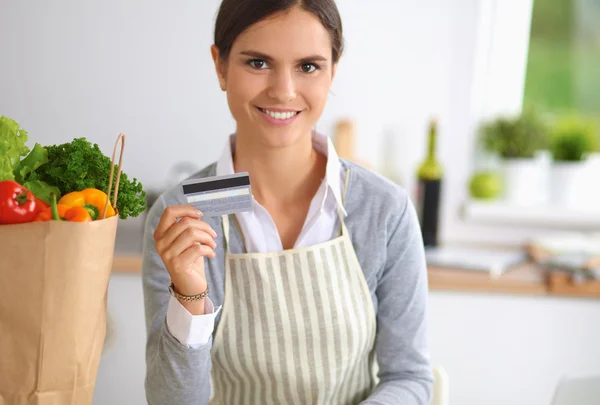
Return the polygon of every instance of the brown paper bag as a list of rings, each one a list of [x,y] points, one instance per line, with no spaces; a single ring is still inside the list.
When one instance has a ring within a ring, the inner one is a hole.
[[[107,293],[112,266],[118,218],[118,214],[109,218],[86,223],[52,221],[0,226],[0,405],[91,405],[96,378],[105,338]],[[119,161],[113,206],[116,210],[116,204],[121,165]],[[114,153],[108,192],[110,197],[115,159]],[[121,133],[115,146],[121,141],[121,159],[125,139]]]

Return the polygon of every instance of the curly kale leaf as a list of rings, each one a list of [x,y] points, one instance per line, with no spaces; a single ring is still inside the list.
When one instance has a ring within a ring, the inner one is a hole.
[[[74,191],[78,191],[88,188],[96,188],[107,193],[111,164],[111,160],[103,154],[97,144],[92,144],[84,138],[76,138],[72,142],[58,145],[45,146],[48,152],[48,163],[39,167],[30,180],[39,180],[55,186],[64,194]],[[117,205],[120,219],[135,217],[146,210],[146,194],[141,184],[134,177],[131,181],[126,173],[122,172],[120,178]],[[115,167],[113,182],[113,190],[110,197],[112,202],[117,171]]]

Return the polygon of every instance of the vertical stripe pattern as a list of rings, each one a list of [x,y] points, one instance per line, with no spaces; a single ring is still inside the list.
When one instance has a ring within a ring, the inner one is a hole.
[[[212,379],[214,390],[210,404],[245,405],[261,404],[336,405],[355,405],[366,399],[375,386],[372,371],[374,360],[373,352],[376,329],[376,323],[372,299],[344,224],[341,236],[325,243],[310,247],[274,253],[230,254],[227,248],[226,267],[225,298],[221,318],[213,343]]]

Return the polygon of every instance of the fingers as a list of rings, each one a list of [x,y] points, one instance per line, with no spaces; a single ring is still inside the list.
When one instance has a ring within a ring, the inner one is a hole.
[[[161,217],[156,229],[154,233],[154,239],[156,240],[161,239],[171,226],[176,223],[178,218],[189,217],[199,219],[202,217],[202,213],[189,205],[178,205],[176,206],[168,206],[164,211]]]
[[[205,257],[212,258],[215,254],[213,250],[208,246],[198,244],[194,244],[189,247],[175,259],[175,267],[181,271],[190,272],[199,267],[201,261],[203,261]]]
[[[208,248],[212,251],[217,246],[211,235],[204,231],[193,227],[191,227],[184,230],[165,251],[165,255],[168,259],[179,255],[192,246],[196,244],[201,244]]]
[[[189,229],[194,228],[209,234],[212,238],[216,238],[217,234],[207,223],[195,218],[185,217],[170,227],[157,242],[157,252],[169,248],[182,233]],[[217,247],[213,240],[209,238],[208,242],[198,241],[214,248]]]
[[[213,249],[217,247],[214,239],[217,235],[208,223],[201,221],[202,214],[190,205],[168,206],[161,217],[154,234],[157,252],[163,261],[172,280],[177,286],[179,292],[185,295],[193,295],[206,290],[206,279],[204,271],[204,257],[212,258],[216,256]]]

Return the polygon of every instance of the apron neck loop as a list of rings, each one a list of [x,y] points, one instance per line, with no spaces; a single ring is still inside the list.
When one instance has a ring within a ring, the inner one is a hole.
[[[341,198],[342,200],[342,205],[345,206],[346,198],[348,187],[349,180],[350,174],[350,169],[348,168],[346,168],[346,172],[345,177],[344,186]]]
[[[346,226],[345,221],[345,216],[344,211],[342,207],[338,205],[337,210],[341,226],[340,229],[340,236],[343,236],[349,233]],[[346,196],[347,192],[350,172],[349,168],[346,169],[346,174],[341,199],[342,197],[342,206],[345,207]]]
[[[229,216],[227,215],[223,215],[222,218],[223,225],[223,229],[225,240],[225,245],[224,247],[225,251],[228,251],[230,242],[229,240],[230,236],[230,231]]]

